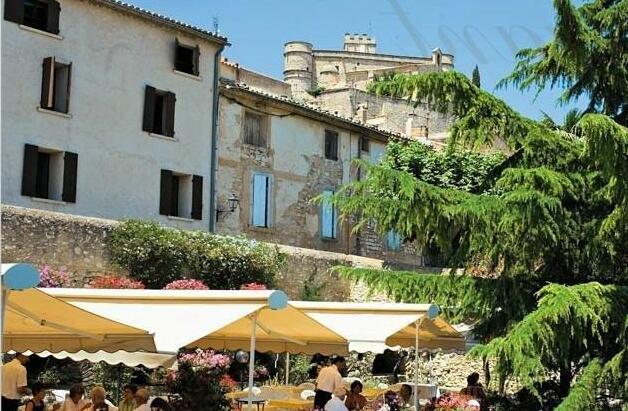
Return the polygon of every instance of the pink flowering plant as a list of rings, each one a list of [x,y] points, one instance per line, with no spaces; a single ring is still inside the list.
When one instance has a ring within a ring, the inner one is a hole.
[[[267,289],[266,285],[258,283],[250,283],[246,284],[243,284],[240,289],[243,290],[267,290]]]
[[[226,409],[229,404],[224,395],[233,387],[227,374],[231,363],[231,357],[227,355],[210,350],[197,350],[189,352],[183,352],[178,359],[178,371],[169,371],[166,380],[166,384],[169,391],[178,394],[179,398],[172,403],[174,410],[187,411],[192,410],[215,411]]]
[[[374,409],[377,411],[401,411],[403,403],[401,399],[397,393],[393,391],[388,391],[383,395],[383,400],[379,400],[375,405]]]
[[[67,272],[62,269],[56,270],[47,265],[39,267],[40,278],[39,287],[48,288],[52,288],[67,287],[70,283],[70,276]]]
[[[183,279],[177,280],[171,282],[164,287],[165,290],[208,290],[209,288],[206,284],[199,280],[193,279]]]
[[[446,393],[435,400],[427,409],[431,411],[479,411],[481,408],[475,405],[470,405],[469,403],[472,399],[472,397],[461,394],[455,393]]]

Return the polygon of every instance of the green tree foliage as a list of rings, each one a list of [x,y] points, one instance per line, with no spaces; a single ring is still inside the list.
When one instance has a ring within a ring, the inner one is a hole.
[[[456,119],[450,133],[450,149],[486,147],[499,138],[507,144],[513,154],[486,173],[484,181],[473,190],[434,178],[422,163],[426,155],[416,149],[416,159],[392,145],[389,158],[379,167],[361,163],[367,178],[344,187],[333,199],[344,217],[357,219],[357,229],[374,219],[381,234],[393,229],[424,248],[436,246],[444,252],[451,267],[464,267],[464,274],[447,276],[344,268],[342,273],[406,302],[436,301],[452,319],[474,321],[478,332],[489,343],[475,354],[497,360],[496,374],[501,382],[513,377],[551,406],[543,392],[555,391],[559,409],[604,409],[603,393],[627,402],[628,363],[626,353],[626,287],[628,280],[628,131],[624,124],[628,83],[625,47],[627,1],[593,1],[575,9],[567,0],[554,1],[559,14],[555,39],[539,54],[518,65],[514,75],[506,80],[522,87],[565,86],[563,102],[588,93],[592,102],[584,114],[572,112],[561,126],[546,118],[539,122],[525,118],[496,97],[480,89],[460,73],[392,74],[373,83],[369,89],[378,94],[406,98],[411,105],[426,101],[437,110],[452,112]]]
[[[188,231],[165,228],[151,222],[129,220],[116,227],[110,237],[109,246],[113,261],[129,271],[131,277],[141,281],[149,288],[160,289],[172,281],[187,278],[201,279],[210,289],[239,289],[241,285],[254,282],[272,286],[275,276],[282,266],[285,259],[276,247],[243,238],[214,235],[198,231]]]
[[[489,172],[506,159],[502,153],[482,154],[463,150],[441,152],[436,150],[432,147],[417,141],[400,141],[391,141],[387,146],[387,155],[381,163],[387,167],[408,172],[420,180],[433,185],[445,188],[455,188],[470,192],[476,192],[480,190]]]
[[[472,73],[472,82],[476,87],[480,88],[481,86],[481,82],[480,73],[478,65],[476,65]]]
[[[628,53],[628,0],[594,0],[575,7],[570,0],[554,0],[557,18],[553,39],[540,47],[522,50],[517,54],[518,62],[513,73],[501,82],[501,86],[512,84],[523,90],[534,88],[540,91],[547,87],[558,87],[564,89],[560,99],[564,105],[581,97],[589,100],[587,112],[599,112],[614,118],[619,124],[628,125]]]

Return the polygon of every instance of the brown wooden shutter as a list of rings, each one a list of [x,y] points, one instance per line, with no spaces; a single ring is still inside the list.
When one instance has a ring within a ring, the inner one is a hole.
[[[197,76],[200,74],[199,62],[200,58],[200,48],[197,44],[194,50],[193,63],[193,74]]]
[[[142,131],[153,132],[154,113],[155,107],[155,96],[156,90],[153,86],[146,85],[145,90],[144,112],[143,117],[143,122]]]
[[[193,175],[192,182],[192,208],[191,215],[192,219],[202,220],[202,216],[203,198],[202,199],[203,191],[203,176]]]
[[[21,193],[22,195],[34,197],[36,196],[37,174],[38,146],[27,144],[25,144],[24,150],[23,171]]]
[[[65,113],[69,113],[70,96],[72,71],[72,63],[70,63],[67,68],[67,83],[66,100]]]
[[[172,202],[172,178],[173,174],[171,170],[167,170],[161,169],[160,190],[160,214],[165,215],[170,215],[171,208]]]
[[[178,64],[179,62],[179,50],[180,44],[178,38],[175,38],[175,43],[174,62],[173,66],[175,70],[179,70]]]
[[[175,94],[171,92],[167,92],[164,96],[164,130],[163,134],[167,136],[173,137],[175,133],[174,129],[175,113],[175,105],[176,99]]]
[[[47,27],[47,31],[51,33],[58,34],[59,32],[59,24],[60,6],[58,2],[54,0],[48,0],[48,14]]]
[[[76,202],[77,180],[77,176],[78,154],[70,152],[65,152],[64,157],[64,164],[63,185],[62,200],[66,202],[74,203]]]
[[[40,107],[46,109],[53,109],[54,103],[54,71],[55,61],[54,57],[48,57],[43,59],[43,70],[42,81],[41,98]]]
[[[23,23],[24,5],[24,0],[5,0],[4,17],[5,20],[21,24]]]

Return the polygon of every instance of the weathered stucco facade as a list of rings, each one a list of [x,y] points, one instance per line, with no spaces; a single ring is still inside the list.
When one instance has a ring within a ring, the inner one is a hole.
[[[60,0],[58,35],[3,19],[2,28],[2,203],[79,215],[117,219],[128,218],[152,219],[166,225],[190,229],[209,229],[209,201],[202,201],[202,219],[193,219],[189,214],[174,219],[160,213],[160,170],[165,169],[187,176],[202,176],[202,196],[209,199],[210,187],[213,84],[215,70],[214,57],[226,39],[116,1],[80,0]],[[174,136],[170,137],[143,131],[143,114],[145,110],[145,90],[148,85],[177,96],[173,116]],[[54,66],[70,66],[69,105],[66,113],[41,108],[42,82],[42,60],[54,56]],[[26,144],[51,156],[51,191],[57,192],[44,198],[24,194],[23,181]],[[75,201],[65,201],[53,183],[64,179],[63,156],[67,152],[75,153],[78,159],[75,171]],[[196,76],[175,70],[175,46],[177,42],[199,50]]]
[[[219,211],[216,232],[233,235],[242,234],[264,241],[299,247],[380,258],[393,265],[418,266],[423,264],[419,251],[411,244],[396,243],[394,247],[390,247],[386,238],[376,233],[374,227],[367,227],[354,234],[349,221],[338,221],[333,239],[325,233],[324,205],[313,200],[327,190],[334,191],[359,177],[353,160],[360,158],[376,163],[384,156],[388,140],[401,136],[341,115],[324,111],[308,104],[267,92],[268,82],[249,84],[236,83],[236,70],[226,70],[221,73],[232,78],[224,78],[221,89],[219,126],[217,203]],[[268,176],[270,181],[268,195],[269,225],[261,227],[253,221],[255,210],[253,195],[255,191],[253,178],[257,174]],[[260,117],[263,125],[264,144],[246,143],[246,118],[248,112]],[[327,158],[325,143],[328,131],[337,134],[337,158]],[[229,205],[229,197],[238,199],[238,207],[231,212]]]

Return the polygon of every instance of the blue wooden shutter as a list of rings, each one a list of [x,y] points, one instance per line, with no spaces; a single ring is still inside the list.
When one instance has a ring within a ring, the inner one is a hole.
[[[336,211],[330,199],[330,198],[335,193],[331,190],[323,190],[323,201],[321,204],[321,234],[323,238],[336,238]]]
[[[252,191],[252,225],[258,227],[269,227],[268,214],[269,207],[268,206],[269,178],[267,175],[259,174],[253,174]]]
[[[386,240],[388,250],[392,251],[396,251],[400,250],[401,246],[402,239],[401,235],[394,230],[391,230],[387,233]]]

